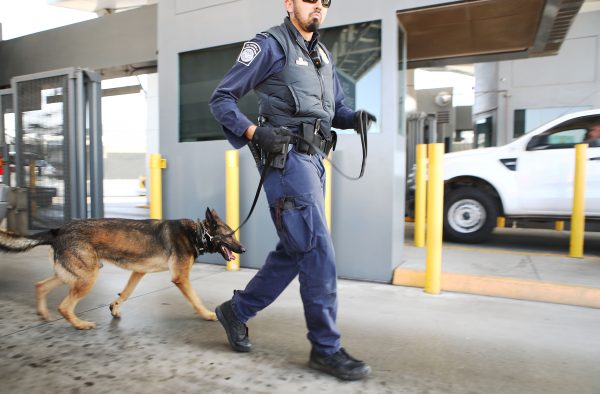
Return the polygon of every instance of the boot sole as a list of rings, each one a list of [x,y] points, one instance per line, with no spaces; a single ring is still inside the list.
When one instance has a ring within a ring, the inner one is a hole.
[[[320,364],[310,360],[309,363],[309,367],[311,368],[328,374],[343,380],[353,381],[362,379],[367,377],[371,372],[371,368],[367,366],[364,370],[346,373],[342,373],[328,366]]]
[[[242,346],[236,343],[235,343],[225,322],[225,318],[222,312],[221,311],[220,307],[215,308],[215,312],[221,325],[222,325],[227,335],[228,341],[233,350],[237,351],[238,352],[249,352],[251,349],[251,347]]]

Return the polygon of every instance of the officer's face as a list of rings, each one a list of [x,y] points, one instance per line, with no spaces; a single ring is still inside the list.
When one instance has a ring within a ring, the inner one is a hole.
[[[313,32],[317,31],[321,24],[324,23],[328,9],[323,7],[320,0],[313,4],[305,2],[302,0],[285,0],[286,9],[290,14],[290,18],[298,28],[306,32]]]

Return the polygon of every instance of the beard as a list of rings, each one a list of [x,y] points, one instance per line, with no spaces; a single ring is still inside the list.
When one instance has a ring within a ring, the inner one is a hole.
[[[320,26],[320,22],[317,20],[313,19],[313,20],[309,22],[306,26],[306,30],[313,33],[317,32]]]

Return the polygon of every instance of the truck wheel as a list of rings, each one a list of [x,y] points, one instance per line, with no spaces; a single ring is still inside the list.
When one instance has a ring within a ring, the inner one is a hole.
[[[479,189],[471,187],[461,187],[456,189],[450,190],[444,201],[444,238],[451,241],[467,243],[478,243],[487,240],[495,227],[498,213],[498,207],[492,196]]]

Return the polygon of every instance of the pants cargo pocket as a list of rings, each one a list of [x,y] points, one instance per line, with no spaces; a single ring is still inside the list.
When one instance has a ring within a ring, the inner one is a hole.
[[[283,197],[275,201],[271,208],[271,213],[279,236],[287,251],[291,253],[305,253],[313,249],[316,245],[314,234],[312,197],[308,194],[303,196]]]

